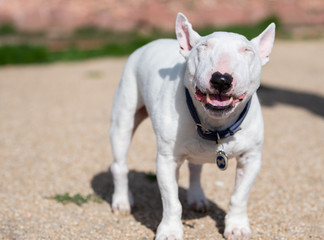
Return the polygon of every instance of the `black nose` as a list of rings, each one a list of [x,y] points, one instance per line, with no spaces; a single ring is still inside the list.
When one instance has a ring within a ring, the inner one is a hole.
[[[227,92],[232,86],[233,78],[230,74],[226,73],[223,74],[219,72],[215,72],[214,74],[213,72],[210,82],[212,87],[217,90],[221,93],[223,92]]]

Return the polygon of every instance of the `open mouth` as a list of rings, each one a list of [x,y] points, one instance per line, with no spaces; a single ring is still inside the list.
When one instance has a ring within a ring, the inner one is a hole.
[[[216,94],[204,93],[197,88],[196,87],[195,98],[196,100],[204,104],[205,104],[205,108],[206,108],[213,111],[226,111],[231,109],[234,108],[237,103],[243,100],[246,94],[247,93],[245,93],[238,97],[236,97],[232,95],[220,94]]]

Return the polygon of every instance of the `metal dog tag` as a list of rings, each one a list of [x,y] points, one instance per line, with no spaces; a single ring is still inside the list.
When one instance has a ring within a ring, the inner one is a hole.
[[[226,153],[222,150],[218,150],[217,153],[216,159],[216,163],[219,169],[224,171],[225,170],[227,169],[228,163],[228,157]]]

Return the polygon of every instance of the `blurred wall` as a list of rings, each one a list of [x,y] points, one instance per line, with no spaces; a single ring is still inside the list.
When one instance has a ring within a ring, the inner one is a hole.
[[[251,23],[255,22],[271,15],[277,15],[285,26],[311,26],[324,27],[324,0],[198,0],[105,0],[0,0],[0,25],[5,22],[10,22],[20,29],[31,31],[62,32],[68,32],[85,25],[87,26],[91,25],[106,28],[124,30],[128,30],[134,28],[146,28],[157,27],[168,30],[173,30],[176,13],[180,11],[186,14],[192,23],[196,26],[212,25],[221,26],[234,24]]]

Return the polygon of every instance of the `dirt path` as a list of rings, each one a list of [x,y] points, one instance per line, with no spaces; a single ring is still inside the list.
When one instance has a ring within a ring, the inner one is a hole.
[[[51,65],[9,66],[0,68],[0,239],[152,239],[156,228],[161,218],[161,204],[156,182],[147,179],[147,173],[154,172],[155,140],[149,120],[145,121],[137,131],[129,153],[130,180],[136,204],[131,216],[116,217],[111,212],[112,179],[107,170],[112,161],[112,156],[108,138],[109,118],[113,94],[126,59],[102,59],[76,63],[60,63]],[[265,120],[265,139],[262,170],[252,191],[248,210],[254,239],[323,239],[324,233],[324,99],[324,41],[287,42],[277,41],[270,62],[264,69],[262,87],[259,92]],[[181,168],[180,187],[180,197],[184,206],[183,220],[185,231],[185,239],[222,239],[223,221],[234,182],[235,161],[231,159],[229,169],[225,172],[220,172],[215,165],[205,165],[202,180],[205,192],[213,208],[206,214],[198,214],[189,210],[185,202],[185,196],[188,183],[188,171],[185,165]],[[86,195],[94,192],[105,197],[107,201],[102,203],[90,202],[80,207],[74,204],[63,205],[47,197],[65,193]]]

